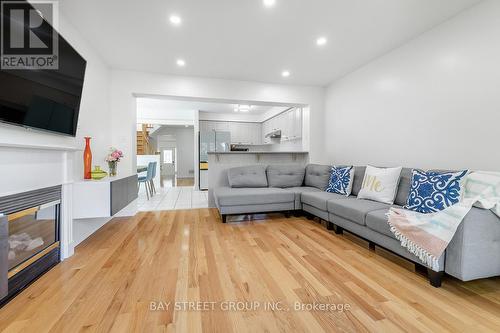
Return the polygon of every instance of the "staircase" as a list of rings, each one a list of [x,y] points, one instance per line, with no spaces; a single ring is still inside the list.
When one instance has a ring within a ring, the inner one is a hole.
[[[148,155],[153,154],[153,149],[150,143],[149,131],[152,127],[152,125],[146,124],[142,124],[142,130],[138,131],[137,132],[137,155]]]

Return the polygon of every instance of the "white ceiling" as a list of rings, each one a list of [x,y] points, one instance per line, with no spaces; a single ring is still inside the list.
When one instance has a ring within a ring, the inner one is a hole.
[[[261,0],[105,0],[60,0],[60,8],[69,20],[98,51],[108,63],[114,68],[228,79],[324,86],[344,75],[451,17],[480,0],[277,0],[273,8],[264,7]],[[184,20],[179,27],[171,26],[169,16],[176,13]],[[315,41],[318,36],[326,36],[329,40],[323,48],[316,46]],[[186,66],[180,69],[176,64],[178,57],[186,60]],[[286,69],[292,73],[288,78],[281,77],[281,72]]]

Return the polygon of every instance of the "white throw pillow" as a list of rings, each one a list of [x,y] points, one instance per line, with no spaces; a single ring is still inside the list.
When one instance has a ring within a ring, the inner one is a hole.
[[[388,168],[378,168],[371,166],[367,166],[364,177],[361,189],[358,194],[358,199],[368,199],[393,205],[396,196],[402,167]]]

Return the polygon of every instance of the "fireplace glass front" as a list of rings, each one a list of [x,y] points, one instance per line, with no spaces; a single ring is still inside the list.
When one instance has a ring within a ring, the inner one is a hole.
[[[9,245],[8,258],[8,270],[10,272],[19,266],[30,261],[34,257],[45,250],[58,244],[58,221],[60,200],[49,203],[28,209],[8,215],[8,241]]]

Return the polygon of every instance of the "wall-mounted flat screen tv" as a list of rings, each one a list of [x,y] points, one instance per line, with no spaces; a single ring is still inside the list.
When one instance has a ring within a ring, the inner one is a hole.
[[[50,42],[50,38],[57,38],[58,46],[58,69],[5,69],[4,65],[0,71],[0,121],[6,123],[42,130],[64,135],[75,136],[77,128],[78,118],[86,65],[85,59],[60,35],[56,32],[43,34],[43,28],[49,29],[53,27],[43,24],[38,32],[42,39],[46,37],[45,42]],[[3,21],[10,19],[3,13]],[[7,25],[2,23],[2,30],[6,29]]]

